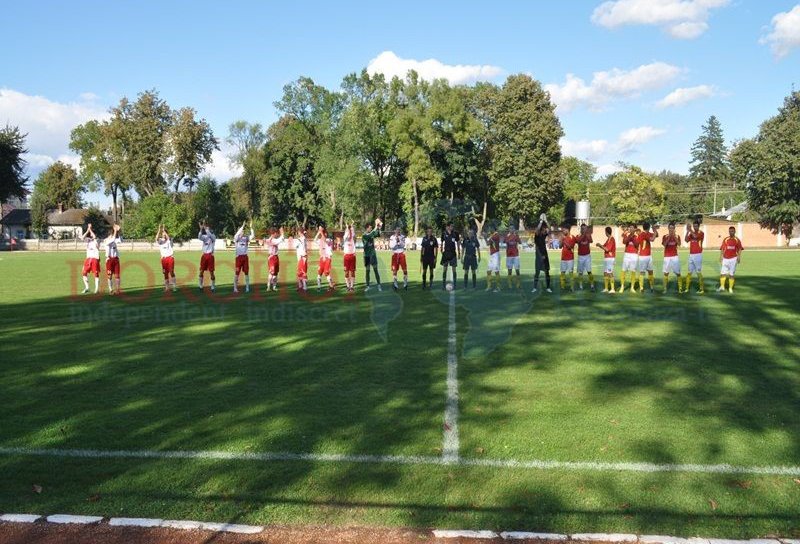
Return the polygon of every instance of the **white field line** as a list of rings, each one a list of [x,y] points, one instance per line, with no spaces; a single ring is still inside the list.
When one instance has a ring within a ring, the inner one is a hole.
[[[455,310],[455,293],[451,290],[449,297],[448,342],[447,369],[447,395],[444,418],[444,429],[442,459],[449,463],[457,463],[459,459],[459,433],[458,428],[459,406],[459,398],[457,364],[457,344]]]
[[[269,462],[290,461],[332,463],[385,464],[442,466],[455,464],[461,466],[511,469],[609,472],[735,474],[800,476],[800,466],[752,466],[721,464],[660,464],[644,462],[598,462],[496,459],[471,459],[460,457],[454,462],[439,456],[367,455],[349,454],[327,454],[276,452],[250,453],[207,450],[203,451],[183,450],[113,450],[0,447],[0,456],[34,456],[66,458],[131,459],[190,459]]]

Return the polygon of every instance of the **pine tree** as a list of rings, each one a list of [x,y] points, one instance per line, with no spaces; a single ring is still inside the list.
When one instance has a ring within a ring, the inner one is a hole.
[[[718,119],[712,115],[702,127],[702,133],[692,146],[691,152],[692,158],[690,162],[690,174],[694,181],[699,182],[706,187],[711,187],[715,183],[726,182],[730,177],[730,170],[728,158],[728,150],[725,144],[722,128]]]

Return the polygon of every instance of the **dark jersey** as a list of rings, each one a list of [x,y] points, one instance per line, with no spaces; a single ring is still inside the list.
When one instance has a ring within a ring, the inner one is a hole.
[[[545,234],[537,232],[534,237],[534,244],[537,252],[543,255],[547,255],[547,237]]]
[[[422,258],[427,261],[433,261],[435,258],[435,249],[439,247],[438,241],[435,236],[432,235],[430,236],[425,235],[422,239],[421,246]]]
[[[464,252],[464,257],[475,257],[479,246],[479,241],[474,238],[465,238],[462,245]]]
[[[456,259],[456,249],[460,239],[458,232],[453,231],[449,233],[446,230],[442,235],[442,258],[446,260]]]

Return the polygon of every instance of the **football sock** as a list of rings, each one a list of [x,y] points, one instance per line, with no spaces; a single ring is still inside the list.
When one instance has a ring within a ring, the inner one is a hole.
[[[89,285],[88,278],[87,276],[83,276],[82,278],[84,285],[85,289],[87,290],[89,289]]]
[[[735,282],[735,278],[734,277],[730,277],[728,283],[730,292],[731,291],[733,291],[734,286]]]
[[[699,289],[701,292],[704,291],[704,282],[702,273],[698,273],[698,277]]]
[[[563,271],[560,275],[560,288],[563,289],[561,290],[566,289],[566,275]]]
[[[725,276],[721,276],[720,279],[720,287],[723,289],[725,289],[726,278]]]
[[[655,289],[654,288],[655,282],[654,274],[651,272],[649,272],[648,275],[648,283],[651,290]]]
[[[589,272],[588,274],[588,278],[590,286],[590,287],[594,285],[594,276],[592,272]]]

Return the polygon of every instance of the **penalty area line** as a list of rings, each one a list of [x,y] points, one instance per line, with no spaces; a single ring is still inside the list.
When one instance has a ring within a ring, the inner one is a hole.
[[[326,454],[279,452],[250,453],[246,452],[173,450],[162,451],[154,450],[113,450],[0,447],[0,456],[32,456],[66,458],[115,459],[151,459],[166,460],[171,459],[272,462],[290,461],[330,463],[385,464],[443,466],[451,465],[509,469],[550,470],[609,472],[734,474],[800,476],[800,466],[753,466],[722,464],[662,464],[643,462],[596,462],[500,459],[474,459],[460,457],[455,460],[449,460],[444,457],[391,455]]]

